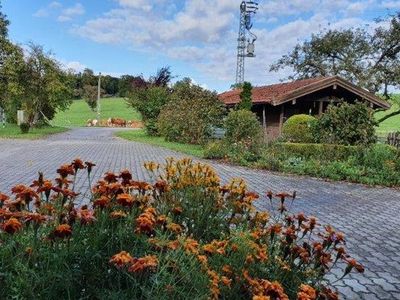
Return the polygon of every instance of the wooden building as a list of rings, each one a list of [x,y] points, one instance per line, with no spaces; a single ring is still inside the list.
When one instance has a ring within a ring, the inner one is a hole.
[[[372,93],[349,82],[337,76],[330,77],[321,77],[271,85],[266,86],[254,87],[252,91],[252,101],[253,105],[252,110],[256,113],[263,125],[267,137],[272,139],[278,137],[281,133],[283,123],[290,117],[296,114],[307,114],[317,116],[322,114],[330,103],[334,103],[340,101],[346,101],[351,103],[355,101],[362,101],[367,103],[372,108],[381,108],[388,109],[390,105]],[[226,106],[232,107],[240,102],[240,89],[236,89],[219,94],[219,99],[224,102]]]

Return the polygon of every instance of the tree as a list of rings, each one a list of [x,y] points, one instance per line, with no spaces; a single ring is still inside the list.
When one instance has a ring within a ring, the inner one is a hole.
[[[98,86],[86,85],[84,85],[83,88],[83,97],[92,111],[95,111],[97,106],[98,90]],[[100,96],[104,95],[104,91],[102,88],[100,91]]]
[[[238,109],[240,109],[251,110],[252,106],[252,87],[251,83],[247,82],[244,82],[240,96],[241,101],[240,102],[238,105]]]
[[[356,145],[370,145],[376,142],[375,127],[377,124],[373,115],[373,110],[368,107],[365,103],[357,102],[354,104],[350,104],[346,102],[342,102],[337,105],[329,105],[327,110],[316,123],[314,129],[314,133],[318,142],[333,144]]]
[[[285,55],[274,64],[270,66],[270,71],[276,71],[288,67],[294,70],[294,74],[288,79],[301,79],[319,76],[326,76],[339,75],[354,83],[375,93],[381,91],[385,97],[389,97],[389,87],[400,87],[400,12],[383,19],[377,20],[377,27],[371,32],[364,28],[357,28],[342,30],[329,30],[312,35],[311,40],[297,45],[289,54]],[[400,108],[396,113],[400,115]]]
[[[71,103],[72,91],[72,83],[66,71],[63,70],[60,63],[52,57],[50,53],[45,52],[42,46],[30,44],[28,53],[25,59],[25,65],[24,75],[25,79],[24,86],[24,97],[22,103],[22,108],[28,113],[28,122],[33,125],[50,120],[53,118],[57,110],[66,110]]]
[[[8,34],[8,29],[9,23],[10,23],[5,14],[3,14],[1,10],[2,8],[1,1],[0,4],[0,39],[5,38],[7,38]]]
[[[223,105],[218,99],[216,92],[212,92],[192,83],[190,79],[186,78],[177,82],[172,88],[172,93],[169,102],[164,105],[158,118],[158,125],[159,133],[167,139],[167,140],[194,144],[203,144],[210,138],[213,126],[221,126],[223,117],[225,111]]]

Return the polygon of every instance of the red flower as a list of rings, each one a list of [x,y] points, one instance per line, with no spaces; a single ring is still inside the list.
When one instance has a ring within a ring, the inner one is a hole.
[[[71,236],[72,234],[72,229],[70,225],[66,224],[62,224],[57,226],[53,233],[54,233],[55,236],[61,238],[67,238]]]
[[[57,168],[57,173],[63,178],[67,177],[69,175],[74,175],[74,169],[72,165],[64,164],[58,170]]]
[[[16,218],[13,217],[8,220],[1,226],[4,231],[10,234],[14,234],[16,232],[21,230],[23,226],[22,225]]]
[[[85,167],[85,166],[82,160],[78,158],[74,160],[73,161],[71,164],[75,171],[75,173],[80,169],[84,169]]]

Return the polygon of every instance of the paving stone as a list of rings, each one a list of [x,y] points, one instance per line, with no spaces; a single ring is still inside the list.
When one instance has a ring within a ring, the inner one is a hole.
[[[316,216],[322,224],[328,223],[346,235],[348,252],[363,264],[366,270],[364,274],[355,274],[336,284],[344,299],[399,299],[400,289],[400,257],[399,253],[400,241],[400,193],[399,189],[383,188],[373,188],[357,184],[328,182],[307,177],[283,175],[276,173],[239,167],[203,160],[213,166],[221,177],[222,182],[228,182],[231,177],[240,177],[246,180],[250,189],[259,193],[261,197],[255,204],[259,210],[270,210],[270,205],[265,196],[266,191],[271,190],[275,192],[296,190],[298,196],[291,208],[292,213],[302,212]],[[145,161],[163,162],[167,157],[182,157],[187,156],[170,150],[135,142],[129,142],[113,137],[114,129],[106,128],[79,128],[41,140],[28,141],[24,140],[0,140],[0,191],[9,192],[11,187],[18,183],[29,183],[36,178],[38,170],[44,172],[46,178],[54,178],[57,167],[78,157],[95,162],[96,166],[93,170],[93,181],[97,180],[107,171],[119,171],[125,168],[130,169],[138,180],[150,180],[142,166]],[[77,188],[89,196],[87,175],[83,173],[77,179]],[[334,281],[343,274],[342,266],[337,267],[330,278]]]

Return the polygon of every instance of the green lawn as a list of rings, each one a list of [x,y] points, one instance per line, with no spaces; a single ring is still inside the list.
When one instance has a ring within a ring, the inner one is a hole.
[[[20,130],[19,126],[18,126],[14,124],[7,124],[5,128],[0,127],[0,138],[4,138],[27,139],[39,139],[51,134],[59,133],[67,131],[68,129],[60,127],[48,127],[48,126],[40,128],[31,128],[29,132],[25,134],[22,134]]]
[[[116,133],[116,136],[132,141],[140,142],[157,146],[163,147],[169,149],[187,154],[193,156],[201,158],[204,156],[204,150],[202,146],[198,145],[183,144],[174,142],[169,142],[165,141],[164,137],[158,137],[148,136],[145,131],[146,130],[130,130],[120,131]]]
[[[396,116],[390,118],[381,123],[377,129],[377,134],[380,136],[385,136],[390,132],[400,131],[400,115],[396,115]],[[392,107],[388,110],[383,112],[377,112],[375,115],[377,119],[378,119],[389,113],[393,111],[398,110],[398,105],[392,103]],[[400,101],[400,94],[399,94],[392,96],[396,99],[398,104]]]
[[[97,119],[97,113],[92,111],[84,100],[74,100],[68,110],[63,112],[58,112],[56,116],[52,122],[52,124],[56,126],[67,127],[81,127],[85,126],[88,119]],[[126,120],[141,120],[140,114],[133,109],[127,106],[127,105],[123,98],[105,98],[100,100],[101,110],[101,119],[107,119],[111,117],[116,118],[122,118]]]

